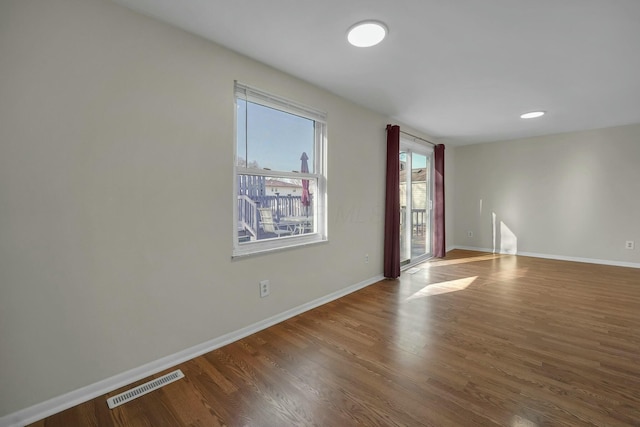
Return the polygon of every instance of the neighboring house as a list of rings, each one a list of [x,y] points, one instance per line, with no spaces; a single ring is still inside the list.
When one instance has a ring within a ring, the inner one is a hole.
[[[302,192],[302,187],[301,183],[297,183],[287,182],[280,180],[271,179],[267,179],[265,185],[265,190],[266,196],[274,196],[278,195],[283,196],[300,196]]]
[[[428,208],[428,192],[429,184],[427,180],[427,168],[417,168],[412,170],[412,203],[413,209],[420,209],[424,210]],[[407,191],[406,184],[406,175],[401,172],[400,179],[400,193],[401,207],[406,204]],[[401,169],[403,169],[404,164],[401,162]]]

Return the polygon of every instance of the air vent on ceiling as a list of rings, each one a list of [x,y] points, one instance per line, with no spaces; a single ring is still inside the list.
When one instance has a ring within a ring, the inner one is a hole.
[[[110,409],[114,408],[166,385],[184,377],[184,375],[181,370],[177,370],[150,381],[146,383],[107,399],[107,403]]]

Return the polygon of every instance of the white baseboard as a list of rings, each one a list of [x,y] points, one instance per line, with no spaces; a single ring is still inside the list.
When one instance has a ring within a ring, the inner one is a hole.
[[[450,249],[448,249],[448,251],[457,249],[466,250],[477,251],[482,252],[495,253],[492,249],[488,248],[484,248],[468,246],[454,246]]]
[[[558,260],[605,265],[625,267],[636,268],[640,268],[640,263],[636,263],[620,261],[606,260],[589,258],[565,256],[561,255],[547,254],[528,252],[517,252],[516,255],[540,258]],[[450,249],[459,249],[493,253],[498,253],[489,248],[484,248],[465,246],[455,246]]]
[[[347,295],[384,279],[383,275],[379,275],[299,306],[240,329],[133,369],[35,405],[0,418],[0,427],[20,427],[37,421],[137,381],[231,343],[274,325],[295,316]]]
[[[550,259],[569,261],[587,263],[606,265],[624,267],[636,268],[640,268],[640,263],[636,263],[620,261],[607,260],[587,258],[575,257],[556,255],[552,255],[536,253],[526,252],[518,252],[517,256],[518,255]]]

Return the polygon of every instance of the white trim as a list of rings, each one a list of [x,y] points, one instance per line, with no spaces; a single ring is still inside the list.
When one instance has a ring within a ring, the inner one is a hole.
[[[545,254],[529,252],[518,252],[514,255],[557,260],[576,262],[623,267],[636,268],[640,268],[640,263],[598,259],[566,256],[551,254]],[[447,249],[448,251],[455,249],[471,250],[483,252],[507,254],[506,252],[494,252],[492,249],[466,246],[454,246]]]
[[[525,252],[518,252],[518,255],[550,259],[569,261],[613,266],[636,268],[640,268],[640,263],[636,263],[620,261],[607,260],[587,258],[576,257],[572,257],[557,255],[552,255],[535,253]]]
[[[424,156],[427,160],[426,168],[429,173],[426,200],[429,204],[426,208],[428,216],[428,226],[430,231],[434,231],[433,199],[435,191],[434,186],[435,179],[434,152],[433,146],[429,146],[416,141],[415,137],[409,138],[403,136],[401,131],[400,140],[400,151],[405,151],[407,154],[405,188],[406,186],[405,195],[406,200],[405,213],[408,227],[406,227],[405,246],[404,250],[410,255],[411,251],[412,236],[411,232],[413,225],[413,186],[412,176],[414,154]],[[430,247],[425,249],[427,252],[415,258],[409,256],[409,264],[405,264],[405,269],[423,262],[433,257],[433,239],[430,239]]]
[[[448,251],[457,249],[468,250],[483,252],[496,253],[493,249],[488,248],[484,248],[469,246],[459,246],[455,245],[451,247],[446,250]]]
[[[242,247],[240,247],[233,252],[231,259],[234,260],[239,260],[249,257],[267,254],[275,252],[299,248],[318,244],[327,243],[329,239],[323,238],[317,233],[299,236],[287,236],[280,238],[275,238],[256,242],[255,244],[250,247],[250,250],[242,251]],[[285,245],[282,244],[285,240],[292,243]],[[272,244],[274,242],[278,243],[278,245]]]
[[[237,175],[263,176],[267,178],[274,178],[276,179],[280,178],[299,179],[297,180],[308,179],[310,180],[315,179],[319,179],[322,175],[319,173],[304,173],[297,171],[293,171],[289,172],[285,171],[275,171],[268,169],[254,169],[243,167],[236,167]],[[295,184],[291,184],[292,186]]]
[[[305,312],[340,298],[385,279],[381,274],[329,294],[245,327],[176,353],[78,389],[0,418],[0,427],[21,427],[65,410],[162,371],[224,346]]]

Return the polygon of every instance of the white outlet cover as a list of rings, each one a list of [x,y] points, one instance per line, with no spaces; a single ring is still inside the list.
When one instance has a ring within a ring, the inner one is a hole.
[[[269,295],[270,293],[270,284],[269,280],[263,280],[259,282],[260,295],[261,297],[265,297]]]

